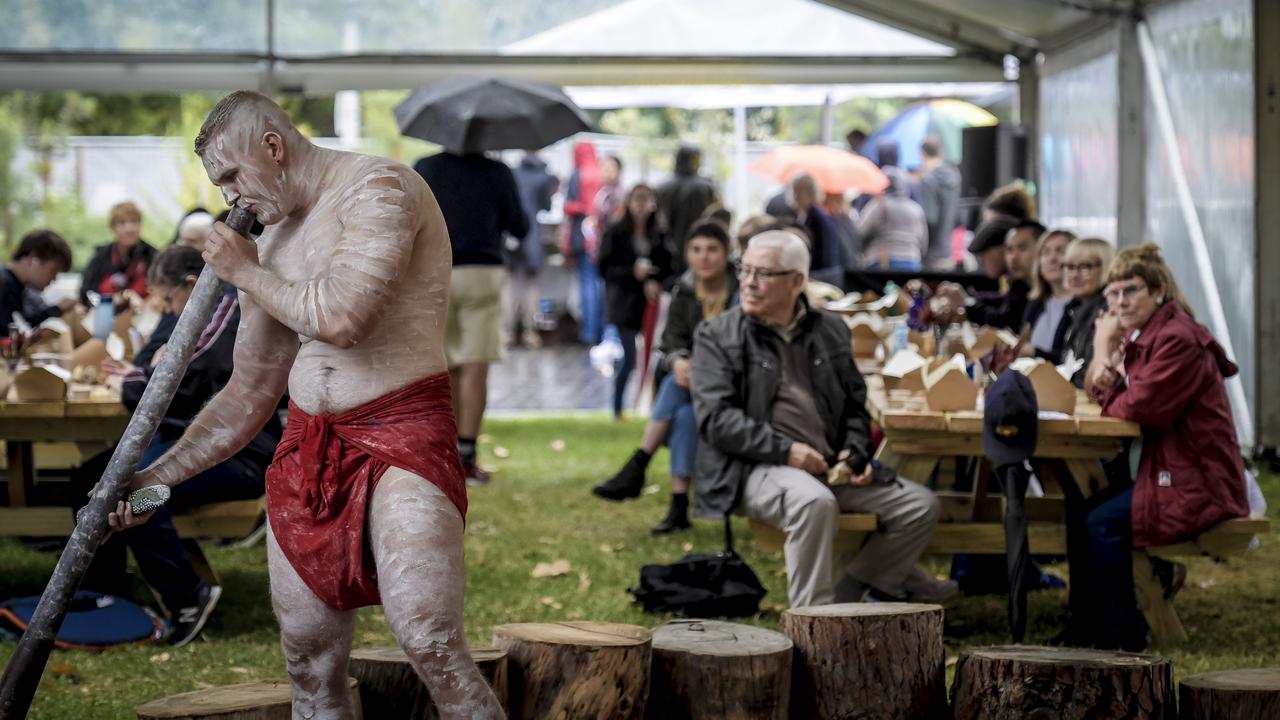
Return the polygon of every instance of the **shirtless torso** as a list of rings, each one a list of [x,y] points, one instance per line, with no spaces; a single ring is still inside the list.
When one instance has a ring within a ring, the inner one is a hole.
[[[307,416],[339,416],[445,370],[443,343],[451,264],[447,230],[433,195],[415,171],[392,161],[317,147],[302,137],[277,105],[254,92],[228,95],[212,112],[195,144],[209,175],[228,201],[253,212],[267,228],[256,244],[217,223],[203,254],[209,266],[241,291],[242,313],[232,378],[194,420],[182,439],[160,460],[135,476],[134,485],[177,484],[236,452],[261,428],[288,386],[292,402]],[[431,417],[417,419],[424,436],[449,439],[438,463],[418,463],[419,474],[391,462],[367,495],[364,516],[342,520],[332,542],[354,537],[370,551],[377,569],[373,576],[390,628],[427,685],[442,718],[500,718],[502,710],[470,658],[463,628],[463,516],[465,493],[451,500],[440,487],[447,466],[457,466],[452,416],[446,412],[447,433],[439,433]],[[293,717],[344,720],[356,716],[347,684],[347,664],[356,613],[320,599],[282,552],[277,518],[269,503],[268,559],[272,596],[293,691]],[[144,522],[121,504],[109,523],[118,530]],[[325,543],[329,535],[312,531],[310,541]],[[304,501],[291,506],[294,512],[310,512]]]
[[[405,166],[374,158],[333,151],[317,150],[331,157],[323,195],[308,212],[268,227],[257,242],[260,265],[286,283],[280,295],[292,300],[287,290],[332,272],[335,267],[363,274],[368,285],[387,284],[388,292],[365,288],[335,291],[333,313],[357,313],[359,309],[343,307],[345,303],[380,303],[380,318],[367,335],[350,347],[339,347],[309,335],[320,330],[323,304],[295,307],[287,325],[298,334],[301,344],[289,377],[290,398],[309,414],[339,414],[414,381],[446,370],[443,339],[450,272],[450,248],[443,220],[433,196],[417,174]],[[379,218],[373,217],[393,202],[402,217],[390,227],[377,228]],[[393,229],[399,234],[399,242],[372,242],[368,235]],[[253,296],[271,295],[270,286],[245,290]],[[394,183],[404,189],[397,193],[384,186]]]

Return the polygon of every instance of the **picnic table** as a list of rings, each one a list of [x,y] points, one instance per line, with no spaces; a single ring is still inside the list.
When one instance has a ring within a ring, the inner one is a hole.
[[[0,509],[0,535],[15,536],[46,536],[69,535],[74,523],[70,507],[33,506],[36,477],[34,444],[44,442],[65,442],[90,443],[105,447],[119,440],[131,415],[116,396],[105,399],[84,399],[36,402],[16,402],[0,401],[0,438],[5,441],[8,462],[7,475],[8,506]]]

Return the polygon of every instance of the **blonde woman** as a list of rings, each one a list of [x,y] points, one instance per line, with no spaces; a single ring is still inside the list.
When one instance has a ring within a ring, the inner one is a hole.
[[[1103,239],[1095,237],[1087,237],[1074,240],[1068,245],[1062,266],[1066,289],[1078,303],[1067,312],[1069,325],[1063,340],[1063,363],[1082,362],[1072,377],[1072,381],[1078,388],[1083,388],[1086,371],[1093,356],[1093,344],[1095,323],[1100,313],[1106,310],[1106,300],[1102,291],[1105,278],[1114,255],[1112,244]]]
[[[1075,239],[1074,233],[1060,228],[1043,233],[1038,240],[1032,264],[1031,279],[1031,289],[1028,296],[1029,301],[1023,319],[1023,325],[1030,329],[1030,342],[1024,349],[1023,355],[1041,357],[1056,364],[1061,361],[1064,337],[1068,327],[1067,312],[1077,304],[1071,293],[1066,290],[1062,264],[1068,244]]]

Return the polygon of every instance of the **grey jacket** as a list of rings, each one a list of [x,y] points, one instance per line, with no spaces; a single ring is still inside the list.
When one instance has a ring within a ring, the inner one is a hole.
[[[746,316],[739,306],[697,326],[692,357],[691,391],[699,432],[695,477],[695,514],[700,517],[723,518],[737,505],[748,474],[757,464],[786,465],[792,440],[769,425],[780,376],[777,343],[783,342],[771,328]],[[811,368],[810,377],[814,400],[825,426],[829,447],[850,450],[850,466],[860,468],[871,455],[870,418],[865,406],[866,387],[852,359],[848,327],[838,317],[810,309],[801,321],[792,342],[803,343]]]

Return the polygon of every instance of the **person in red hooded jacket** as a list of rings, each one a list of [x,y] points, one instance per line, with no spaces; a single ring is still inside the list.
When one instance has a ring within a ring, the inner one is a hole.
[[[572,260],[579,282],[581,308],[580,327],[580,340],[591,346],[601,341],[604,328],[604,315],[602,301],[603,283],[595,263],[595,252],[598,246],[598,237],[588,238],[586,220],[595,214],[595,200],[601,188],[602,179],[594,145],[588,142],[579,142],[574,145],[574,171],[568,182],[564,202],[566,249]]]
[[[1129,450],[1128,462],[1133,484],[1090,510],[1087,522],[1090,550],[1101,577],[1104,628],[1100,635],[1129,650],[1145,647],[1145,623],[1135,604],[1130,550],[1185,541],[1225,520],[1248,515],[1243,463],[1224,381],[1239,370],[1205,327],[1194,319],[1156,245],[1149,243],[1119,251],[1108,272],[1105,293],[1109,309],[1096,323],[1093,360],[1086,378],[1086,390],[1101,404],[1103,414],[1141,424],[1142,433]],[[1159,562],[1156,570],[1170,597],[1185,576],[1185,568]]]

